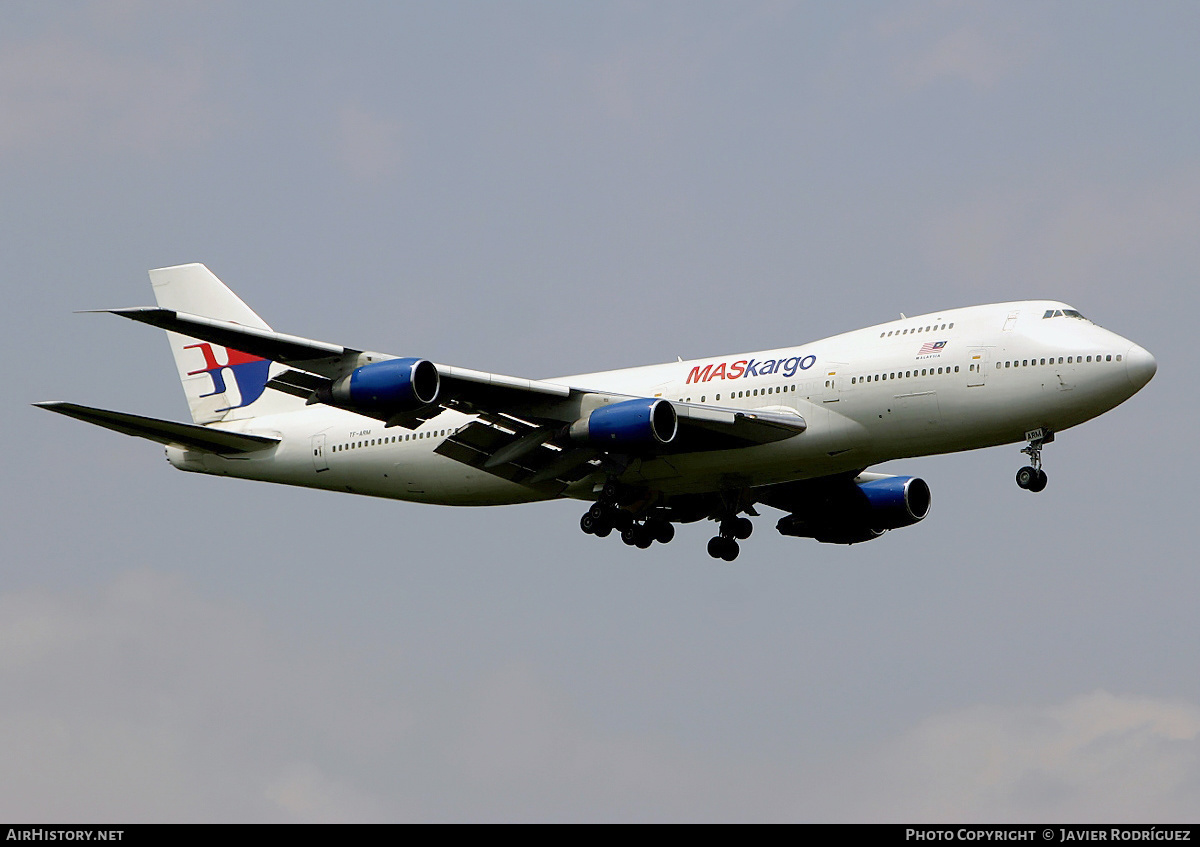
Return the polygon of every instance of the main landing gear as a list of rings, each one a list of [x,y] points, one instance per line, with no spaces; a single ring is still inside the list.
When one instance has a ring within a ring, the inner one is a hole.
[[[1030,456],[1031,465],[1021,468],[1016,475],[1016,482],[1019,487],[1036,493],[1044,490],[1047,484],[1047,475],[1041,467],[1041,452],[1044,445],[1050,443],[1054,440],[1054,434],[1049,430],[1040,428],[1026,433],[1027,445],[1021,452]]]
[[[605,484],[600,497],[580,519],[580,528],[586,533],[606,538],[615,529],[620,531],[621,539],[625,544],[643,549],[650,547],[655,541],[665,544],[670,542],[675,536],[675,528],[667,519],[650,514],[640,518],[636,517],[638,510],[623,509],[617,504],[618,489],[613,483]]]
[[[705,512],[683,511],[666,505],[657,493],[621,486],[611,480],[602,489],[597,500],[580,519],[580,527],[585,533],[604,538],[617,530],[625,544],[645,549],[655,542],[665,544],[674,539],[675,529],[669,518],[687,522],[705,517]],[[754,530],[749,517],[739,517],[739,511],[757,517],[752,501],[745,497],[726,493],[718,507],[706,516],[719,521],[719,532],[707,545],[709,556],[729,562],[735,561],[741,551],[738,541],[748,539]]]
[[[740,547],[737,541],[748,539],[753,531],[753,525],[749,518],[732,516],[721,520],[719,534],[708,541],[707,550],[711,557],[722,559],[728,562],[734,561],[740,553]]]

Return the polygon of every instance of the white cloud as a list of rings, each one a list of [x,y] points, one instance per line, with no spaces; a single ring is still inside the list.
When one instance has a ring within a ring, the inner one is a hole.
[[[70,36],[51,36],[23,43],[9,44],[0,49],[0,155],[28,154],[46,148],[84,153],[124,151],[142,154],[159,154],[166,150],[191,147],[211,139],[218,120],[208,96],[205,66],[198,54],[185,48],[166,51],[162,57],[151,58],[102,49],[90,42]]]
[[[383,117],[367,110],[357,104],[350,104],[343,107],[338,115],[336,144],[339,162],[345,171],[358,182],[368,183],[392,179],[400,174],[403,165],[402,128],[398,121]]]
[[[0,759],[0,817],[57,821],[354,820],[404,817],[398,804],[386,814],[375,796],[353,787],[351,777],[330,771],[340,756],[361,760],[405,737],[409,723],[399,709],[368,694],[339,658],[277,642],[243,611],[201,600],[176,581],[153,573],[128,573],[96,594],[58,595],[35,591],[0,595]],[[322,766],[298,757],[319,756]]]
[[[1056,291],[1071,292],[1100,280],[1129,282],[1127,278],[1112,280],[1105,276],[1136,271],[1143,282],[1145,272],[1168,263],[1200,272],[1200,251],[1194,234],[1200,230],[1200,171],[1187,169],[1156,181],[1128,182],[1116,177],[1091,182],[1075,181],[1061,175],[1031,177],[960,204],[930,219],[924,229],[924,250],[930,262],[950,277],[993,289],[1000,284],[1016,296],[1033,291],[1044,293],[1051,284]]]
[[[929,718],[893,742],[859,760],[825,798],[828,817],[845,820],[953,822],[1033,822],[1056,821],[1147,822],[1190,819],[1200,804],[1200,709],[1193,704],[1096,692],[1046,707],[980,706]]]
[[[330,778],[311,762],[303,762],[288,768],[266,788],[265,796],[280,807],[291,820],[302,823],[354,823],[395,821],[394,814],[376,799],[342,781]]]
[[[1183,819],[1200,804],[1200,709],[1191,704],[1097,692],[1045,707],[983,706],[930,717],[891,742],[834,764],[756,760],[734,751],[698,750],[667,727],[616,731],[598,721],[561,689],[518,660],[446,689],[410,680],[404,666],[383,670],[272,635],[240,608],[201,599],[177,580],[150,573],[128,573],[94,593],[14,592],[0,598],[0,816],[55,821],[723,820],[1088,821]]]
[[[677,38],[626,45],[618,52],[595,64],[591,71],[591,88],[599,113],[615,124],[631,128],[657,130],[664,121],[678,114],[679,101],[686,98],[689,88],[695,81],[703,61],[703,52],[687,39]]]
[[[753,799],[756,777],[743,772],[744,783],[729,777],[733,769],[718,767],[690,754],[667,738],[653,738],[644,734],[618,735],[598,731],[562,693],[538,678],[531,668],[514,663],[489,675],[477,688],[454,735],[459,739],[455,765],[492,815],[516,819],[613,820],[683,820],[726,816],[733,809],[755,808],[762,815],[771,804]],[[764,801],[773,794],[768,790],[760,795]]]
[[[1022,20],[1024,14],[1004,7],[998,14],[995,7],[963,2],[937,2],[922,2],[889,9],[874,21],[871,31],[874,48],[884,51],[892,78],[907,90],[919,90],[941,80],[959,80],[976,87],[991,87],[1022,69],[1043,47],[1046,37]]]
[[[921,88],[941,78],[961,79],[978,86],[992,86],[1016,65],[1018,57],[1004,50],[973,26],[963,26],[937,39],[923,51],[904,60],[898,69],[899,77],[911,88]]]
[[[94,593],[15,592],[0,596],[0,802],[0,816],[52,821],[341,821],[505,819],[532,820],[762,818],[787,807],[774,769],[708,761],[666,737],[601,730],[560,690],[517,661],[469,680],[451,700],[429,686],[408,683],[404,669],[377,670],[274,637],[242,610],[201,599],[179,581],[152,573],[128,573]]]

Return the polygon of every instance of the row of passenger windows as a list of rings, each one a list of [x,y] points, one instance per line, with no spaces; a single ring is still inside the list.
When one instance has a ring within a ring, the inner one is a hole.
[[[435,437],[442,437],[450,434],[451,429],[443,429],[433,431],[419,432],[374,439],[369,439],[333,446],[333,452],[342,452],[348,450],[359,449],[367,447]]]
[[[1025,367],[1052,364],[1071,364],[1082,363],[1123,361],[1121,355],[1104,354],[1106,355],[1072,356],[1065,357],[1000,361],[996,362],[996,368]],[[952,368],[948,367],[930,368],[926,369],[861,376],[851,379],[851,384],[909,377],[958,373],[960,368],[956,366]],[[973,364],[971,370],[976,370]]]
[[[1028,359],[997,362],[996,369],[1014,367],[1025,367],[1052,364],[1064,364],[1064,356],[1056,359],[1052,357],[1037,359]],[[1111,353],[1105,355],[1071,356],[1065,357],[1065,364],[1089,363],[1106,361],[1110,362],[1114,361],[1114,357]],[[1122,362],[1122,355],[1116,354],[1115,361]]]
[[[728,394],[728,400],[740,399],[744,397],[748,397],[772,394],[795,392],[797,388],[796,384],[789,385],[732,392]],[[678,402],[692,402],[692,397],[680,397]],[[707,402],[706,395],[702,395],[698,398],[701,403]],[[714,397],[714,402],[721,400],[722,395],[718,393]]]
[[[860,383],[902,378],[958,373],[960,366],[947,367],[929,368],[909,371],[885,373],[851,378],[851,385]]]
[[[887,331],[888,332],[881,332],[880,338],[896,336],[926,332],[937,330],[939,331],[954,328],[954,322],[940,324],[940,326],[936,324],[908,329]]]

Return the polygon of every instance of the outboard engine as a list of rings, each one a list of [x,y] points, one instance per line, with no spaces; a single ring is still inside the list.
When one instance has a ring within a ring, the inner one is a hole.
[[[319,401],[342,408],[367,410],[390,415],[419,409],[436,402],[440,389],[440,376],[435,365],[428,360],[417,358],[399,358],[368,364],[357,368],[348,375],[340,378],[316,394]]]
[[[647,398],[626,401],[598,408],[585,417],[578,420],[569,427],[569,437],[573,441],[603,448],[642,449],[653,448],[670,443],[676,436],[678,429],[677,414],[669,401],[659,398]]]

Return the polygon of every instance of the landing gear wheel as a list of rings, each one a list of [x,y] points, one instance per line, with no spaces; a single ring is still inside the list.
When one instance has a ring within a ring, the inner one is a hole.
[[[727,562],[732,562],[737,558],[740,552],[740,548],[735,539],[721,536],[714,536],[708,543],[707,549],[710,557],[722,559]]]
[[[590,512],[584,514],[580,520],[580,527],[583,532],[587,534],[595,534],[596,532],[597,521]]]
[[[610,510],[603,504],[599,502],[595,502],[589,509],[589,514],[596,519],[601,519],[607,515]]]
[[[669,521],[660,521],[655,524],[653,529],[655,540],[662,544],[666,544],[673,540],[675,533],[675,528]]]
[[[1054,441],[1054,434],[1051,430],[1040,428],[1026,432],[1027,446],[1020,451],[1030,457],[1031,465],[1022,468],[1016,475],[1016,482],[1019,487],[1036,493],[1045,489],[1047,482],[1047,474],[1042,470],[1041,453],[1044,446]]]
[[[623,542],[630,546],[635,546],[641,549],[646,549],[650,547],[654,541],[654,535],[651,529],[644,524],[634,524],[622,531],[621,536]]]
[[[613,530],[612,524],[606,521],[597,521],[593,533],[598,537],[607,537]]]
[[[752,522],[749,518],[741,517],[736,519],[732,522],[731,533],[735,539],[746,540],[751,536],[754,527]]]

